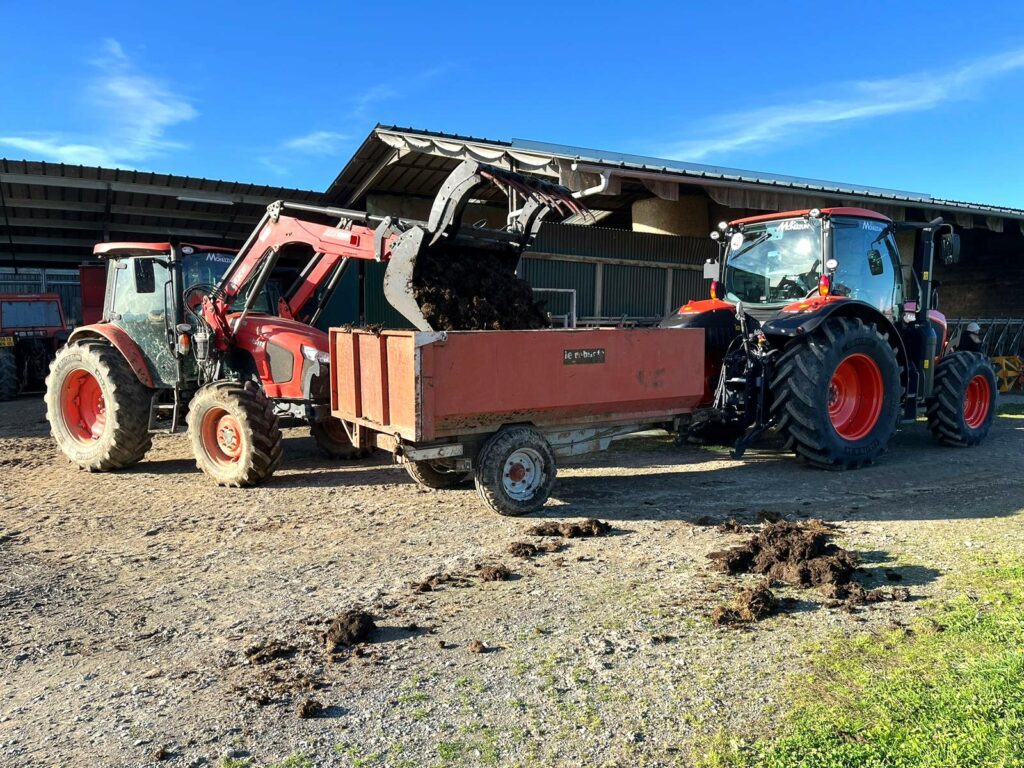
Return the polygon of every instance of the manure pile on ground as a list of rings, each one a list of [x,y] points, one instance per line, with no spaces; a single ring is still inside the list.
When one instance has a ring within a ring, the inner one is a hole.
[[[750,573],[765,576],[764,581],[742,593],[732,603],[717,607],[711,617],[714,623],[731,625],[756,621],[777,611],[778,602],[770,588],[773,581],[799,588],[817,588],[824,597],[849,610],[857,606],[886,601],[903,601],[909,599],[909,591],[904,588],[867,590],[852,578],[859,565],[858,556],[831,542],[832,528],[818,520],[803,522],[770,522],[743,544],[708,554],[715,569],[730,574]]]
[[[832,543],[830,528],[820,521],[812,520],[805,523],[787,522],[768,523],[743,545],[708,554],[716,569],[728,573],[751,573],[763,575],[772,580],[799,587],[820,587],[828,597],[843,599],[859,561],[856,555]]]

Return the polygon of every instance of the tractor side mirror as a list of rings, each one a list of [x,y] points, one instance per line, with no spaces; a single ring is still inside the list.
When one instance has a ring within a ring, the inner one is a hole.
[[[703,275],[704,279],[718,280],[719,275],[719,264],[716,260],[708,259],[703,266]]]
[[[941,236],[940,243],[940,252],[942,263],[946,265],[954,264],[959,262],[960,254],[960,238],[958,234],[952,233],[946,233]]]
[[[884,270],[884,264],[882,255],[880,251],[876,249],[872,249],[867,253],[870,275],[877,276],[883,274]]]
[[[153,260],[148,258],[137,258],[133,261],[136,289],[136,293],[141,294],[147,294],[154,293],[156,288],[154,267]]]

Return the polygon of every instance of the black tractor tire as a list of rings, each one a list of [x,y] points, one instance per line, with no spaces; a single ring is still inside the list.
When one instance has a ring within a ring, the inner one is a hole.
[[[454,471],[446,470],[438,460],[405,460],[404,465],[411,478],[424,487],[435,490],[441,490],[457,488],[471,479],[473,475],[472,471]]]
[[[547,440],[533,428],[520,426],[503,428],[492,436],[480,450],[474,475],[475,487],[482,501],[492,510],[503,516],[518,516],[532,513],[545,505],[556,479],[557,467],[555,454]]]
[[[10,348],[0,348],[0,402],[13,399],[17,396],[19,389],[19,380],[17,366],[17,359],[14,350]]]
[[[326,457],[333,460],[355,460],[364,458],[370,455],[372,449],[366,448],[358,449],[353,446],[340,420],[330,418],[323,421],[315,422],[310,425],[310,433],[315,441],[320,452]]]
[[[810,465],[830,469],[853,469],[869,464],[885,452],[896,429],[901,399],[900,369],[894,349],[873,324],[866,324],[858,318],[830,318],[814,333],[791,342],[776,363],[770,384],[772,398],[771,411],[786,448]]]
[[[998,389],[995,375],[990,359],[983,354],[975,352],[958,351],[943,357],[936,367],[933,394],[926,404],[926,410],[929,428],[935,440],[942,445],[963,447],[976,445],[984,439],[990,430],[995,414]]]
[[[283,437],[271,402],[259,386],[253,382],[223,381],[210,384],[198,390],[190,402],[187,422],[197,466],[220,486],[251,487],[268,479],[280,464],[283,450]]]
[[[90,471],[107,471],[125,468],[142,460],[151,446],[149,416],[152,391],[142,384],[121,353],[106,341],[89,340],[66,346],[59,350],[50,366],[44,398],[52,435],[64,455],[81,468]]]

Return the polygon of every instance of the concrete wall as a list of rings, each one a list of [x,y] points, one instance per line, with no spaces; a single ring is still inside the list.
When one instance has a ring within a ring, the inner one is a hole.
[[[708,198],[702,195],[687,195],[676,201],[665,200],[656,197],[635,201],[632,206],[633,231],[657,234],[697,237],[707,236],[711,229]]]

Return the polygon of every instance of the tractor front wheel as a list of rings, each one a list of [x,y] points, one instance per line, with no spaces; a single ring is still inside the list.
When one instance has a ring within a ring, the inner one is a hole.
[[[0,350],[0,401],[7,401],[12,399],[17,396],[19,387],[19,380],[17,366],[17,359],[13,348],[4,348]]]
[[[341,421],[334,418],[330,418],[320,421],[310,424],[310,434],[314,439],[321,453],[328,458],[338,460],[352,460],[364,458],[370,454],[370,449],[358,449],[354,447]]]
[[[465,471],[453,470],[446,468],[442,460],[405,460],[405,467],[410,477],[423,487],[435,490],[442,490],[455,488],[467,482],[472,476],[472,471]]]
[[[282,436],[272,403],[258,386],[251,382],[224,381],[208,385],[199,390],[190,402],[187,420],[197,466],[220,486],[246,487],[258,484],[270,477],[280,463],[282,452]]]
[[[53,359],[46,382],[45,402],[52,435],[63,453],[73,462],[90,471],[104,471],[120,469],[136,463],[142,459],[151,446],[151,436],[149,432],[149,413],[152,391],[143,385],[120,352],[104,341],[93,340],[64,346]]]
[[[771,382],[772,412],[787,447],[809,464],[830,469],[856,468],[871,462],[885,451],[896,428],[901,396],[900,372],[894,350],[874,325],[867,325],[857,318],[832,318],[811,336],[791,342],[777,363]]]
[[[972,446],[978,444],[989,432],[995,412],[997,384],[992,364],[985,355],[973,352],[956,352],[944,357],[936,367],[933,395],[926,404],[929,428],[938,444],[954,446]]]
[[[555,482],[557,469],[555,455],[548,441],[531,427],[506,427],[494,434],[484,445],[479,454],[474,476],[477,492],[485,504],[500,515],[517,516],[531,513],[543,507]]]

